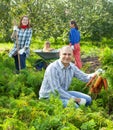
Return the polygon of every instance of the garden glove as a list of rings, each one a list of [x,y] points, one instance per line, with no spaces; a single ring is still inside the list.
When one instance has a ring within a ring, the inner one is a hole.
[[[77,104],[81,105],[85,105],[86,103],[86,99],[82,98],[79,98],[82,100]]]
[[[74,50],[74,45],[71,45],[72,50]]]
[[[25,51],[25,48],[23,48],[19,50],[18,52],[21,56]]]
[[[104,70],[100,68],[95,72],[97,75],[98,75],[105,72],[104,71]]]
[[[17,26],[13,26],[13,31],[17,31],[18,29],[18,27]]]
[[[10,52],[9,57],[13,57],[12,56]]]

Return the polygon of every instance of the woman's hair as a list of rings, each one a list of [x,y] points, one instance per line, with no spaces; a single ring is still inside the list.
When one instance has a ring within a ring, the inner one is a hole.
[[[18,27],[21,28],[22,24],[22,21],[24,17],[28,18],[28,23],[27,28],[31,28],[30,21],[29,22],[29,17],[28,16],[24,16],[20,19],[20,23]]]
[[[78,26],[76,22],[73,20],[69,23],[74,24],[75,27],[78,31]]]
[[[50,42],[48,41],[46,41],[45,44],[50,44]]]

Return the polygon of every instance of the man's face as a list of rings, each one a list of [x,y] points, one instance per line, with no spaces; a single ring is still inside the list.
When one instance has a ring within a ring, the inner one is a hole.
[[[65,47],[61,50],[60,55],[61,62],[65,65],[63,66],[68,66],[72,59],[72,55],[73,53],[71,48],[69,47]]]

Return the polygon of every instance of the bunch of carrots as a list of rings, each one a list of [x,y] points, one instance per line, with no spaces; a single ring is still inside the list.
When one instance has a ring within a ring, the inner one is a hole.
[[[98,94],[98,92],[99,94],[103,86],[106,91],[108,88],[108,83],[105,77],[104,79],[102,76],[98,75],[94,75],[86,85],[86,87],[89,87],[91,89],[89,91],[92,93]]]

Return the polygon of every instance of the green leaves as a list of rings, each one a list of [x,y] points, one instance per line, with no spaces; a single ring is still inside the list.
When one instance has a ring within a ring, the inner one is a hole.
[[[1,35],[1,40],[10,41],[10,37],[12,30],[12,23],[13,19],[16,19],[19,24],[20,19],[23,15],[27,15],[29,16],[31,20],[31,24],[33,25],[33,36],[44,40],[48,40],[52,36],[55,40],[55,44],[59,44],[59,40],[57,43],[57,38],[61,37],[62,38],[62,42],[67,42],[65,38],[68,38],[68,32],[70,28],[69,25],[69,21],[73,19],[76,20],[80,28],[82,38],[89,38],[93,41],[101,41],[102,37],[111,38],[112,38],[113,33],[112,29],[113,23],[112,18],[113,20],[113,13],[112,9],[113,7],[113,3],[109,1],[103,0],[74,0],[46,0],[46,2],[43,0],[20,0],[16,1],[12,0],[3,0],[0,4],[0,13],[1,11],[0,18],[0,23]]]
[[[68,106],[64,108],[62,103],[57,92],[56,96],[51,95],[50,99],[38,99],[38,95],[39,91],[42,81],[45,70],[41,71],[36,70],[33,65],[34,61],[38,58],[32,51],[30,56],[27,61],[28,68],[21,70],[20,74],[14,74],[13,71],[14,67],[13,60],[14,59],[8,58],[7,51],[0,52],[0,129],[6,130],[10,129],[11,130],[80,130],[78,129],[85,130],[104,130],[102,129],[113,130],[112,111],[113,105],[113,76],[112,71],[113,73],[112,60],[112,52],[110,48],[105,48],[102,50],[97,46],[96,48],[91,45],[91,43],[88,43],[81,47],[84,51],[85,56],[88,55],[92,56],[96,54],[97,55],[100,51],[100,59],[103,69],[105,66],[105,76],[109,82],[109,86],[108,91],[102,91],[96,98],[96,100],[93,99],[91,106],[87,107],[83,106],[77,109],[74,106],[73,100],[70,100]],[[70,90],[75,90],[85,92],[83,89],[85,85],[84,83],[77,80],[73,80],[71,85]],[[39,49],[43,45],[38,45]],[[36,44],[32,47],[37,48]],[[4,45],[3,47],[5,47],[5,43]]]

